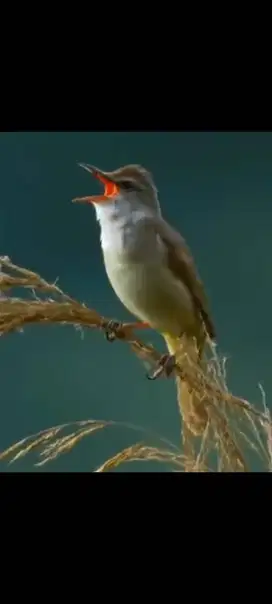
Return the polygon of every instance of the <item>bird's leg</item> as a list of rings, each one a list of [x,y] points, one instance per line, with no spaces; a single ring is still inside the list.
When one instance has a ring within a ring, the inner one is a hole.
[[[176,360],[175,355],[163,354],[159,360],[155,369],[152,374],[147,374],[147,378],[150,380],[154,380],[160,377],[164,374],[165,374],[167,378],[171,376],[176,365]]]
[[[131,323],[130,326],[133,329],[149,329],[150,327],[150,325],[146,322],[133,322],[135,323]]]

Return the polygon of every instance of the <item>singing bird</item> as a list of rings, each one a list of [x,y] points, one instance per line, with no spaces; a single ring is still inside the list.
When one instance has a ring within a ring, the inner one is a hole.
[[[123,304],[133,315],[158,332],[164,337],[169,353],[178,357],[181,348],[196,363],[200,363],[207,335],[211,340],[215,340],[215,330],[209,314],[208,304],[203,285],[198,274],[191,254],[183,237],[162,218],[157,189],[151,173],[139,165],[127,165],[111,172],[106,172],[88,164],[78,164],[104,185],[104,193],[96,196],[77,198],[73,200],[93,204],[101,231],[100,237],[106,273],[116,294]],[[205,406],[184,380],[177,376],[178,401],[187,426],[195,436],[204,432],[208,417]]]

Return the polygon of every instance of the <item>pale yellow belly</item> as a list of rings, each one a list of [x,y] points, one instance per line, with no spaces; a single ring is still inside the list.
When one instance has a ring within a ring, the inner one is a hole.
[[[196,320],[192,299],[187,287],[174,277],[168,268],[162,264],[157,265],[145,263],[120,262],[109,253],[104,256],[107,275],[116,294],[127,309],[139,319],[149,323],[151,327],[162,333],[167,333],[179,337],[183,332],[194,333]]]

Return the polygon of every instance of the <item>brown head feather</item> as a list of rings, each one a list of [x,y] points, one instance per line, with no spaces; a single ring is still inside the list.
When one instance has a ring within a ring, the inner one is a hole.
[[[151,188],[157,192],[157,190],[153,178],[152,174],[150,172],[140,165],[135,164],[126,165],[121,167],[114,171],[105,173],[113,177],[116,182],[126,179],[134,181],[140,185],[144,188]]]

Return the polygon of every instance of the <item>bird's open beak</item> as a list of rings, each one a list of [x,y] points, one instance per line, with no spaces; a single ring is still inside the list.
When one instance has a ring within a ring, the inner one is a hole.
[[[72,200],[73,202],[90,203],[97,203],[108,202],[114,199],[119,192],[119,187],[110,176],[97,168],[88,164],[80,163],[79,162],[79,166],[83,168],[90,173],[104,185],[104,194],[102,195],[91,196],[87,197],[75,198]]]

